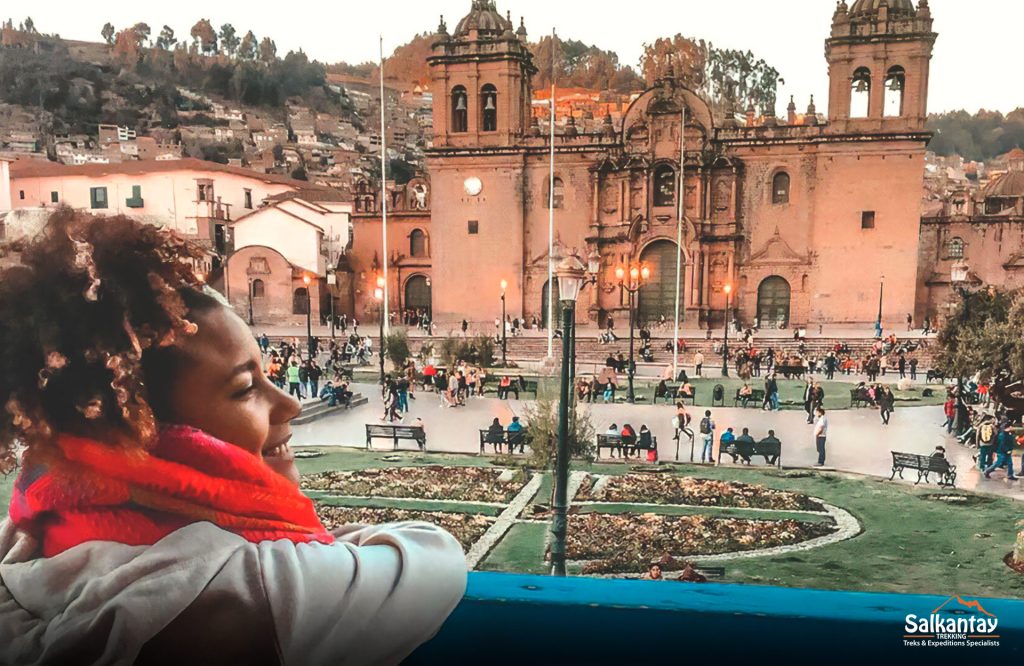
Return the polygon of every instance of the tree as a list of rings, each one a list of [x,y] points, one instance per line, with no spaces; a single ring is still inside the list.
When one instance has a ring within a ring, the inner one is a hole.
[[[1005,370],[1018,378],[1024,377],[1024,341],[1020,333],[1024,324],[1024,292],[1007,292],[990,288],[975,292],[965,292],[939,333],[938,341],[942,349],[936,358],[936,365],[948,376],[970,377],[980,372],[983,380],[992,380]]]
[[[115,42],[113,48],[113,53],[127,64],[132,66],[137,65],[141,57],[141,40],[138,34],[133,28],[127,28],[118,32],[115,38]]]
[[[217,34],[208,19],[200,19],[191,29],[190,34],[194,42],[203,54],[209,55],[217,52]]]
[[[238,57],[243,60],[255,60],[257,56],[258,46],[258,42],[256,37],[250,29],[243,37],[238,48]]]
[[[226,54],[233,57],[238,49],[240,42],[235,29],[232,25],[228,23],[221,26],[220,35],[220,42]]]
[[[264,37],[260,43],[259,48],[259,59],[266,64],[270,64],[276,60],[276,44],[268,37]]]
[[[111,46],[114,42],[114,36],[116,31],[114,26],[110,22],[106,22],[101,31],[101,35],[106,43]]]
[[[660,38],[652,44],[645,44],[640,66],[648,84],[666,75],[671,69],[685,86],[700,93],[711,105],[713,110],[720,113],[731,106],[744,107],[751,104],[757,109],[775,111],[778,84],[784,83],[777,70],[749,51],[715,48],[712,43],[693,39],[678,34],[671,38]]]
[[[602,50],[596,46],[588,46],[581,41],[557,39],[553,44],[552,37],[548,36],[529,46],[539,70],[533,81],[534,87],[540,89],[551,86],[552,63],[557,84],[564,87],[581,87],[591,89],[613,89],[620,92],[631,92],[644,87],[643,82],[632,68],[622,66],[616,53]],[[552,48],[554,48],[554,58],[552,58]]]
[[[553,467],[556,460],[558,440],[558,400],[542,395],[524,410],[525,429],[526,437],[530,447],[530,466],[540,469],[549,469]],[[569,448],[570,458],[579,458],[591,462],[595,459],[594,448],[596,433],[588,412],[578,410],[574,402],[570,409]]]
[[[157,47],[166,50],[172,49],[177,42],[173,29],[167,25],[164,25],[157,38]]]
[[[1004,116],[1000,113],[981,110],[972,115],[963,110],[929,116],[927,129],[935,133],[929,145],[929,149],[942,156],[959,155],[965,159],[977,161],[988,161],[1017,147],[1024,147],[1024,108],[1019,108]]]
[[[25,32],[32,33],[36,33],[36,28],[35,30],[34,22],[31,17],[27,17],[24,22],[24,28]]]
[[[402,330],[395,329],[384,337],[384,352],[387,359],[391,361],[393,367],[396,369],[402,368],[412,355],[410,349],[406,333]]]
[[[130,29],[135,33],[138,38],[138,42],[140,46],[144,45],[146,41],[148,41],[151,34],[151,29],[149,25],[143,22],[141,22],[136,24]]]

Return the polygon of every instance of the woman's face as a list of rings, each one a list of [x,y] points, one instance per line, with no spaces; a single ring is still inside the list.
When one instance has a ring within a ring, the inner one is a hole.
[[[219,439],[239,447],[262,459],[275,471],[297,484],[299,477],[288,442],[291,438],[290,421],[302,411],[299,402],[272,384],[261,369],[261,356],[256,342],[242,319],[227,307],[219,307],[194,315],[199,331],[179,344],[183,367],[177,369],[175,384],[170,393],[170,412],[175,422],[200,429]]]

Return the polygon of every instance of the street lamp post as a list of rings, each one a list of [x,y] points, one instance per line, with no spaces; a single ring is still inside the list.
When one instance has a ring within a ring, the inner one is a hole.
[[[878,312],[876,322],[876,337],[881,337],[882,333],[882,317],[883,305],[884,283],[884,275],[882,275],[880,281],[879,301]]]
[[[627,400],[631,403],[635,402],[634,380],[635,370],[634,350],[635,348],[634,337],[635,317],[634,313],[635,307],[635,297],[644,283],[650,280],[650,270],[647,266],[633,265],[628,269],[628,283],[626,280],[627,272],[625,268],[620,265],[616,270],[616,275],[620,289],[624,290],[628,293],[629,325],[629,358],[627,372],[628,383]]]
[[[969,275],[969,266],[962,258],[951,267],[951,282],[962,302],[961,315],[961,326],[966,325],[969,320],[969,309],[970,301],[967,287]],[[967,426],[967,408],[964,398],[964,390],[963,373],[957,371],[957,409],[955,426],[957,436],[962,435]]]
[[[569,456],[569,415],[571,391],[569,367],[572,353],[572,333],[576,301],[584,283],[584,267],[578,258],[565,257],[556,270],[562,309],[563,345],[558,423],[558,435],[555,476],[555,493],[553,517],[551,531],[552,537],[550,550],[551,560],[551,572],[553,576],[566,576],[567,495]]]
[[[330,336],[333,341],[335,338],[335,303],[334,288],[335,290],[337,279],[336,272],[332,269],[327,272],[327,278],[328,292],[330,300]]]
[[[254,324],[253,299],[253,286],[254,282],[252,277],[249,277],[248,284],[249,293],[248,296],[248,324],[253,327]]]
[[[506,321],[506,297],[507,281],[503,279],[500,283],[501,291],[501,332],[502,354],[502,367],[508,368],[507,358]]]
[[[728,344],[729,322],[729,316],[731,305],[731,294],[732,288],[731,284],[726,284],[723,288],[726,298],[725,318],[724,329],[724,336],[722,356],[722,377],[728,377]]]
[[[308,274],[303,276],[303,283],[305,284],[305,288],[307,299],[306,306],[307,314],[307,350],[308,356],[311,360],[313,356],[313,344],[311,328],[311,284],[312,280]]]
[[[379,380],[382,387],[385,383],[384,356],[384,349],[385,345],[384,338],[384,292],[382,287],[377,287],[374,292],[374,296],[380,306],[380,320],[379,325],[380,343],[378,351],[379,357],[379,363],[380,375]]]

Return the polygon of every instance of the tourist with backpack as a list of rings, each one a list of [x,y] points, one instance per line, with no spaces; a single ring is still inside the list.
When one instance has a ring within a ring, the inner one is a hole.
[[[1007,470],[1007,480],[1013,481],[1017,479],[1014,473],[1012,454],[1016,444],[1015,438],[1011,432],[1011,424],[1007,421],[1002,424],[1001,430],[997,436],[996,441],[996,460],[983,470],[986,478],[991,478],[991,473],[996,469],[1005,466]]]
[[[705,415],[700,422],[699,429],[703,442],[703,446],[701,456],[701,463],[707,462],[714,463],[713,455],[714,439],[714,435],[716,427],[710,410],[706,410]]]
[[[996,424],[989,417],[978,427],[978,441],[979,445],[978,466],[980,470],[984,471],[992,462],[997,436]]]

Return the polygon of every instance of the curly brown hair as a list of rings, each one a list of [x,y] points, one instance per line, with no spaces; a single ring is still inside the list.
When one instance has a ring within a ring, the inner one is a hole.
[[[201,251],[173,233],[123,216],[98,218],[63,208],[53,214],[39,235],[25,245],[19,264],[0,272],[0,402],[4,407],[0,421],[0,470],[9,471],[15,465],[17,447],[24,445],[28,456],[53,444],[55,433],[63,432],[99,438],[114,444],[145,447],[154,442],[160,406],[144,380],[149,368],[154,387],[165,383],[171,346],[180,336],[193,334],[198,326],[187,319],[189,312],[217,302],[202,293],[203,283],[194,271]]]

